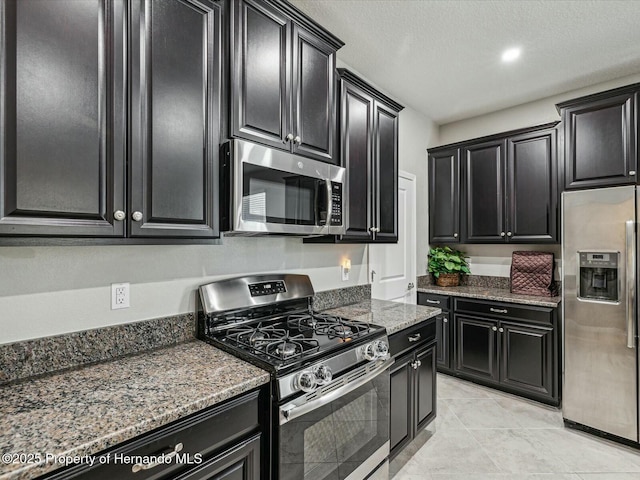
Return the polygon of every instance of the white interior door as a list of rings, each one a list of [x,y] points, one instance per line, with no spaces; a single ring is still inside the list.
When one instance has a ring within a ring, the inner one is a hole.
[[[399,176],[398,203],[398,244],[369,244],[369,271],[373,298],[416,304],[416,176],[406,172],[400,171]]]

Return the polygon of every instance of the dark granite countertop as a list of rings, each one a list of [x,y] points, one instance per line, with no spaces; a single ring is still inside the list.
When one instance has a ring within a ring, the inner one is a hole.
[[[91,455],[181,418],[270,382],[268,373],[201,341],[192,341],[171,347],[97,364],[0,387],[0,453],[72,456]],[[37,464],[0,463],[0,480],[21,480],[34,478],[59,467],[51,461]]]
[[[422,306],[375,299],[372,299],[351,305],[335,308],[325,311],[328,313],[342,316],[351,320],[356,320],[374,324],[386,327],[388,335],[390,335],[407,328],[413,325],[434,317],[441,313],[441,309],[432,307]]]
[[[557,307],[562,299],[560,296],[549,297],[541,296],[534,296],[518,294],[513,294],[507,289],[495,288],[484,286],[471,286],[441,287],[433,285],[434,286],[424,286],[416,290],[419,292],[446,295],[504,302],[549,307]]]

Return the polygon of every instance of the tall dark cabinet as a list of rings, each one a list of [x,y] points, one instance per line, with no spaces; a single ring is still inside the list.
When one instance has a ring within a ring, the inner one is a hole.
[[[209,239],[219,237],[217,196],[222,56],[222,3],[211,0],[102,0],[16,1],[8,0],[0,11],[4,37],[0,97],[0,236],[171,238]]]
[[[276,0],[271,2],[255,0],[232,0],[233,26],[231,64],[231,92],[230,135],[331,163],[337,163],[335,152],[335,52],[344,45],[341,41],[303,15],[289,3]]]
[[[637,180],[637,122],[636,115],[638,91],[638,84],[562,103],[558,105],[563,119],[565,142],[564,169],[565,180],[563,185],[567,189],[574,189],[635,184]]]
[[[430,243],[554,243],[558,241],[558,204],[557,143],[556,122],[436,148],[429,150],[429,200]]]
[[[0,7],[2,40],[0,90],[0,235],[62,235],[111,237],[125,235],[124,217],[117,213],[125,211],[125,124],[124,5],[121,0],[85,1],[70,0],[36,1],[6,0]]]
[[[339,107],[339,140],[341,165],[347,169],[347,184],[345,202],[345,214],[346,234],[339,236],[304,240],[311,242],[340,242],[349,243],[366,242],[395,243],[398,239],[397,225],[398,195],[398,116],[403,107],[378,91],[347,69],[338,69],[340,98]]]
[[[431,243],[459,243],[460,237],[460,149],[454,148],[434,152],[429,154],[428,165],[429,189],[429,230]]]
[[[217,206],[218,196],[214,194],[218,180],[218,173],[215,167],[219,144],[221,38],[221,13],[219,3],[208,0],[155,1],[149,0],[131,0],[131,101],[129,203],[130,236],[211,237],[217,235]]]

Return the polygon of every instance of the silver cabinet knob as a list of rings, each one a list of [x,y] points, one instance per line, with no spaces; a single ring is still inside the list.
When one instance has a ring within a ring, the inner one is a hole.
[[[448,323],[448,318],[443,318],[443,323]]]
[[[506,236],[505,235],[505,232],[501,232],[500,235],[502,237]]]
[[[422,365],[421,360],[418,360],[417,362],[417,366],[420,367]]]
[[[141,221],[143,219],[143,215],[141,212],[137,211],[132,213],[132,219],[137,222]]]
[[[504,329],[503,328],[499,328],[499,332],[502,332],[500,333],[504,332]]]
[[[294,141],[293,139],[294,143],[301,144],[301,137],[299,136],[295,136]]]
[[[114,213],[114,219],[117,221],[123,221],[126,217],[126,215],[124,211],[120,210],[116,210]]]
[[[374,231],[377,233],[381,231],[380,230],[379,227],[375,227]]]
[[[634,170],[630,171],[629,172],[629,176],[634,176],[636,175],[636,171],[632,171]]]
[[[510,232],[507,232],[507,236],[510,237],[512,237],[512,232],[508,231]]]
[[[454,233],[453,236],[455,238],[459,237],[458,236],[458,233]]]
[[[492,329],[493,331],[497,331],[498,328],[495,326],[493,326]]]
[[[294,135],[291,133],[290,133],[286,136],[286,140],[288,141],[292,141],[294,139]]]
[[[375,232],[375,227],[370,227],[369,230],[371,232]]]

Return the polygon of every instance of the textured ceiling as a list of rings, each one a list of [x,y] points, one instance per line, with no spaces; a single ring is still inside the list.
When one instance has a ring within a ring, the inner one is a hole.
[[[291,0],[293,4],[347,43],[339,52],[339,58],[404,104],[409,105],[440,124],[471,117],[605,81],[640,72],[640,0],[502,0],[445,0]],[[503,50],[514,45],[522,48],[521,59],[511,64],[503,64],[500,59]]]

